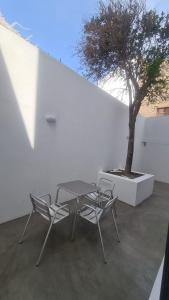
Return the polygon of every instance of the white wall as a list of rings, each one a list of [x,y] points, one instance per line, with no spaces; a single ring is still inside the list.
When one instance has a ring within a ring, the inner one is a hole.
[[[154,174],[155,174],[155,179],[161,181],[169,183],[169,116],[162,116],[158,117],[144,118],[144,127],[142,132],[140,152],[139,164],[140,170]],[[144,147],[144,142],[146,143]]]
[[[57,183],[77,179],[82,179],[89,182],[96,180],[98,170],[121,166],[121,161],[125,161],[127,137],[126,125],[128,118],[127,108],[121,103],[107,94],[78,75],[63,65],[46,55],[14,33],[0,26],[0,42],[1,46],[0,59],[0,183],[0,223],[26,214],[30,210],[29,192],[41,193],[51,191],[54,195]],[[48,124],[45,119],[46,114],[55,115],[57,120],[56,124]]]
[[[28,213],[30,207],[29,192],[42,193],[50,191],[54,195],[57,183],[69,180],[81,179],[89,182],[96,180],[98,170],[124,167],[126,155],[128,130],[128,107],[81,77],[74,72],[42,52],[37,48],[24,40],[19,36],[0,25],[0,151],[0,223],[13,219]],[[161,144],[156,145],[149,141],[144,148],[142,139],[157,139],[168,144],[168,127],[169,119],[161,116],[160,121],[145,119],[138,116],[133,169],[155,174],[158,180],[169,182],[168,157],[169,149]],[[56,124],[47,124],[45,117],[49,114],[56,116]]]

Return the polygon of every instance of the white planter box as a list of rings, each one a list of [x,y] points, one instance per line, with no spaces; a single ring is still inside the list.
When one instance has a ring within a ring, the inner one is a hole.
[[[101,170],[98,174],[98,181],[100,177],[101,178],[106,178],[113,181],[116,185],[116,189],[118,196],[119,200],[120,200],[130,205],[135,206],[139,204],[151,195],[152,195],[154,183],[154,176],[155,175],[139,173],[144,175],[134,179],[130,179],[126,177],[122,177],[117,175],[107,173]]]

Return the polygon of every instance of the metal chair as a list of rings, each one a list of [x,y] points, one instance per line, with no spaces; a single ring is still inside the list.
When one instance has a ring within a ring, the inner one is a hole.
[[[19,241],[20,245],[23,241],[23,239],[32,216],[35,212],[39,214],[46,220],[50,223],[48,230],[37,260],[36,265],[37,266],[39,266],[42,256],[43,252],[49,236],[52,226],[53,225],[59,222],[69,216],[69,209],[67,209],[68,205],[67,204],[63,205],[59,204],[52,204],[51,202],[51,198],[50,194],[46,194],[41,196],[36,196],[32,194],[30,194],[30,199],[33,207],[31,212],[28,218],[23,232]],[[48,196],[48,202],[43,199]]]
[[[91,193],[84,197],[94,203],[98,206],[103,207],[103,205],[109,201],[110,200],[114,198],[116,198],[115,202],[114,200],[114,205],[115,215],[116,213],[115,203],[118,199],[118,198],[115,187],[115,183],[112,181],[106,178],[100,178],[98,182],[98,185],[95,184],[97,183],[92,183],[92,184],[97,186],[97,187],[97,192]]]
[[[106,264],[105,252],[104,247],[101,230],[100,227],[100,222],[107,213],[110,212],[112,213],[112,216],[115,228],[116,229],[117,241],[120,242],[119,236],[118,229],[115,217],[114,209],[113,205],[117,198],[116,197],[111,199],[105,204],[104,208],[102,208],[98,206],[89,205],[85,204],[80,211],[80,214],[79,212],[80,217],[90,222],[98,227],[99,235],[101,243],[104,261]]]

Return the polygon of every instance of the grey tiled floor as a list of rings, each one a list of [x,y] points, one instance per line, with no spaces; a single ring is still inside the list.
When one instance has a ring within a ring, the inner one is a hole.
[[[67,219],[63,223],[56,225],[50,235],[45,253],[39,268],[34,266],[41,244],[43,240],[47,224],[39,217],[34,217],[25,241],[22,246],[17,244],[18,237],[23,228],[25,221],[25,217],[0,225],[0,299],[5,300],[51,300],[55,299],[60,300],[113,300],[147,300],[149,295],[164,253],[167,228],[169,217],[169,185],[156,182],[154,194],[137,208],[133,208],[121,202],[118,203],[118,224],[120,233],[121,243],[117,244],[115,238],[115,233],[112,223],[111,216],[106,219],[103,224],[103,234],[108,261],[107,265],[103,264],[97,230],[90,224],[80,221],[75,242],[70,242],[71,219]]]

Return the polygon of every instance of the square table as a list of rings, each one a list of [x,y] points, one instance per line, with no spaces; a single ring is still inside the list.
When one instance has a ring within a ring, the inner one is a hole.
[[[79,197],[85,196],[86,195],[97,191],[97,186],[90,183],[87,183],[83,181],[79,180],[74,180],[76,181],[71,181],[63,183],[58,184],[57,187],[56,202],[58,201],[58,197],[60,189],[61,190],[63,190],[75,196],[78,202]]]
[[[58,184],[57,186],[56,203],[58,200],[59,191],[62,190],[67,192],[75,196],[76,200],[74,215],[72,234],[72,238],[73,240],[75,230],[76,222],[78,214],[79,198],[86,195],[97,191],[97,186],[93,184],[90,183],[90,184],[80,180],[74,180],[76,181],[71,181],[63,183]]]

